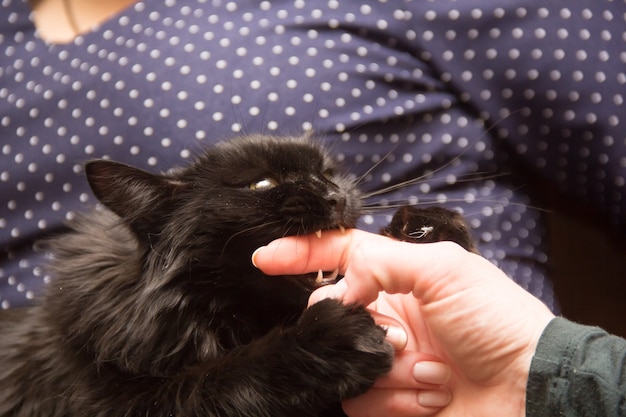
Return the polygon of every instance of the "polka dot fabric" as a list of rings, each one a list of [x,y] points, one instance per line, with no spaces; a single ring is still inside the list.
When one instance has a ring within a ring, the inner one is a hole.
[[[422,181],[371,198],[378,204],[443,204],[462,211],[471,223],[483,254],[553,309],[557,307],[546,272],[545,233],[541,213],[531,208],[524,178],[513,167],[532,170],[571,195],[592,203],[620,229],[624,226],[625,203],[622,198],[626,164],[624,124],[625,5],[624,1],[582,1],[575,4],[515,1],[506,6],[501,2],[300,0],[247,2],[195,0],[142,1],[68,45],[47,45],[37,35],[25,0],[1,0],[0,47],[0,305],[3,309],[28,303],[51,278],[45,272],[45,254],[33,247],[36,240],[62,230],[64,221],[96,204],[82,174],[82,164],[90,158],[107,157],[156,171],[187,164],[202,147],[235,135],[254,132],[285,135],[313,129],[353,173],[365,176],[362,187],[369,192],[417,177]],[[377,231],[389,218],[389,211],[367,213],[361,227]]]

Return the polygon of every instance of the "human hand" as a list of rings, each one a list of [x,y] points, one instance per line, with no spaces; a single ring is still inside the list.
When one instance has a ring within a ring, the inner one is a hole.
[[[418,327],[419,313],[415,314],[416,299],[410,294],[389,294],[381,292],[376,300],[367,307],[377,323],[387,329],[387,339],[396,349],[396,353],[391,371],[378,379],[372,388],[365,394],[343,402],[344,411],[351,417],[363,417],[387,415],[397,417],[405,416],[410,417],[430,416],[450,402],[451,396],[446,384],[450,379],[452,369],[438,357],[424,352],[433,352],[428,340],[418,342],[413,327]],[[313,298],[324,299],[321,289],[310,300],[310,304],[318,301]],[[323,287],[327,290],[332,287]]]
[[[325,232],[321,239],[314,236],[289,237],[280,239],[257,251],[254,256],[254,263],[267,274],[297,274],[314,271],[338,269],[345,277],[337,285],[324,287],[312,294],[311,303],[326,297],[340,298],[347,303],[356,302],[372,306],[375,310],[399,319],[407,331],[407,349],[432,354],[442,359],[452,367],[451,379],[446,385],[453,395],[449,406],[435,412],[440,416],[522,416],[525,412],[525,394],[529,368],[538,341],[544,328],[554,316],[541,302],[518,286],[496,267],[480,256],[470,253],[453,243],[411,244],[356,230],[351,230],[343,234],[331,231]],[[343,405],[352,416],[368,416],[368,394]],[[407,402],[387,397],[388,415],[410,415]],[[412,296],[398,297],[399,293]],[[380,290],[388,294],[379,296]]]

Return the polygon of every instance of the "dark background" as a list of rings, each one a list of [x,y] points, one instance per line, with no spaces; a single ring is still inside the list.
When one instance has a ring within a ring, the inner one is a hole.
[[[597,215],[581,207],[573,207],[569,201],[553,201],[554,210],[548,213],[550,242],[550,260],[555,291],[561,307],[563,316],[569,319],[580,323],[600,326],[611,333],[626,337],[626,246],[611,237],[610,232],[601,222]]]

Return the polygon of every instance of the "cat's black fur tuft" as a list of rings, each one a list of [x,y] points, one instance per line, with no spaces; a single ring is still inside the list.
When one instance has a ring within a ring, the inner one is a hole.
[[[429,243],[441,241],[451,241],[456,243],[471,252],[478,253],[478,249],[472,236],[469,227],[462,215],[445,208],[436,206],[421,208],[410,206],[399,207],[388,226],[382,229],[381,234],[403,241],[415,243]]]
[[[352,179],[338,173],[333,158],[307,138],[276,138],[258,135],[241,138],[211,147],[188,167],[161,174],[153,174],[113,161],[92,161],[85,166],[87,179],[103,207],[71,221],[71,231],[46,243],[51,254],[50,271],[55,279],[34,307],[2,312],[0,319],[0,417],[246,416],[296,417],[342,415],[339,402],[364,392],[392,366],[393,350],[385,340],[385,334],[363,307],[343,305],[328,299],[305,310],[309,294],[318,285],[313,277],[267,277],[250,264],[252,250],[276,238],[335,228],[354,227],[361,212],[361,197]]]

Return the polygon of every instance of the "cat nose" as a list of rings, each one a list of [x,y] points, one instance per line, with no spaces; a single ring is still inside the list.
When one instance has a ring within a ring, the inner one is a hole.
[[[333,207],[337,212],[342,213],[343,213],[346,204],[346,200],[345,196],[344,196],[339,193],[331,192],[327,200],[331,207]]]

